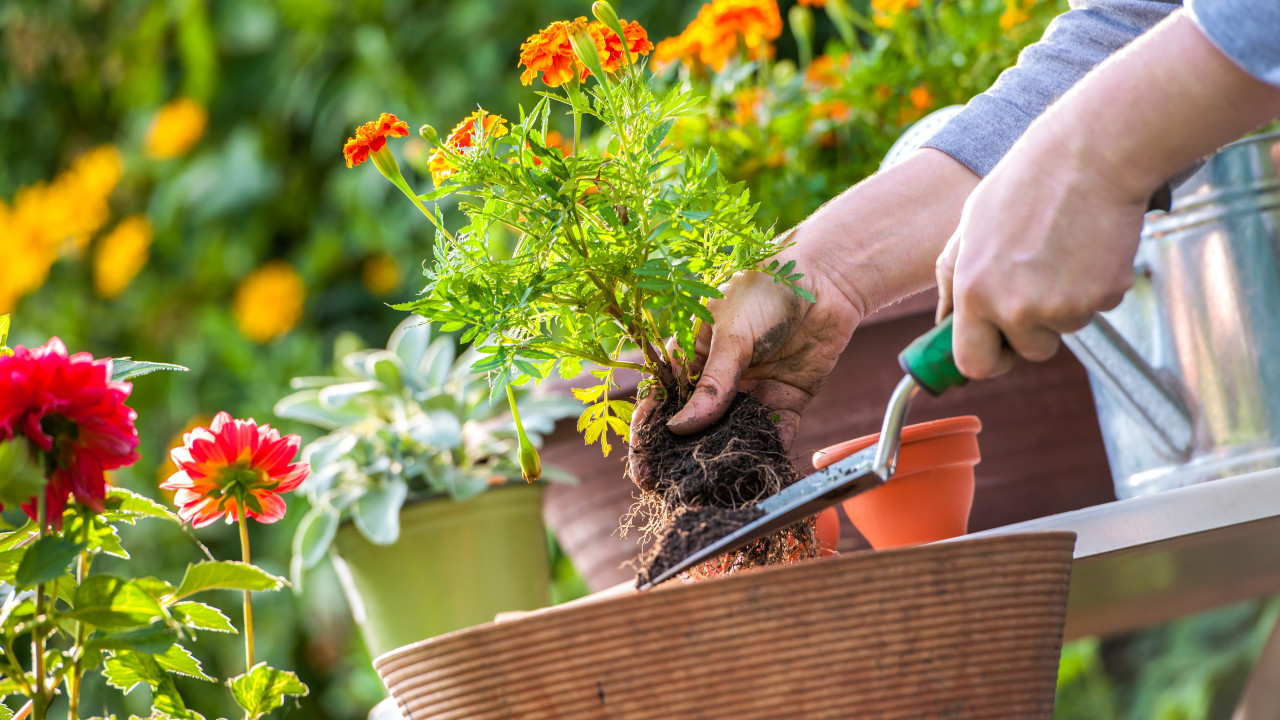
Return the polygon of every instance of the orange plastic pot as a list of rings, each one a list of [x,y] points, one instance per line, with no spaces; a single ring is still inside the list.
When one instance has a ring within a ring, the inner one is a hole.
[[[956,537],[966,533],[974,495],[974,466],[981,460],[977,437],[982,425],[976,416],[959,416],[904,427],[896,472],[884,485],[844,501],[842,506],[852,522],[876,550],[921,544]],[[814,468],[820,469],[873,445],[880,439],[877,434],[844,442],[816,452],[813,457]]]

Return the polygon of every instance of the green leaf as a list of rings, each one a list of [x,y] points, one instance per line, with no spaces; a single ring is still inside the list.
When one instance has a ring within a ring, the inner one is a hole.
[[[104,504],[108,511],[102,515],[108,520],[123,519],[130,517],[147,517],[167,519],[176,523],[180,522],[180,518],[164,505],[143,495],[124,488],[117,488],[110,489]]]
[[[129,651],[152,655],[164,652],[178,640],[178,631],[164,622],[157,622],[147,626],[119,631],[100,631],[91,636],[87,644],[87,651]]]
[[[399,517],[400,511],[407,496],[408,486],[404,480],[394,479],[370,487],[358,500],[352,510],[352,516],[355,524],[362,534],[372,542],[379,545],[390,545],[398,539],[400,532]]]
[[[166,673],[150,655],[129,651],[122,651],[104,660],[103,675],[107,684],[120,690],[127,694],[140,684],[154,688],[166,679]]]
[[[105,629],[121,629],[147,625],[164,615],[161,605],[136,582],[109,575],[95,575],[85,579],[75,592],[73,608],[65,616]]]
[[[77,543],[50,534],[37,540],[28,550],[17,568],[14,579],[16,586],[31,587],[54,580],[63,575],[70,564],[86,546],[81,543]]]
[[[294,673],[271,668],[264,663],[258,663],[246,674],[233,678],[228,682],[234,699],[253,719],[262,716],[282,706],[285,697],[305,697],[309,692],[308,687],[300,681]]]
[[[0,443],[0,504],[7,506],[17,506],[28,501],[43,491],[46,481],[41,465],[33,454],[31,445],[25,439],[16,439]]]
[[[128,357],[113,358],[113,366],[112,381],[123,381],[159,371],[167,371],[188,372],[189,368],[174,364],[139,361],[135,361]]]
[[[10,314],[0,315],[0,348],[7,348],[7,338],[10,328]]]
[[[169,609],[175,620],[185,627],[218,632],[237,633],[236,629],[228,617],[217,608],[201,603],[193,601],[183,601],[173,605]]]
[[[0,702],[0,720],[12,720],[13,716],[13,711]],[[3,346],[4,339],[0,338],[0,346]],[[7,324],[7,315],[4,319],[6,326]]]
[[[339,523],[339,511],[330,505],[315,506],[301,521],[294,537],[293,553],[301,558],[304,568],[314,567],[324,558],[335,536]]]
[[[213,683],[213,678],[204,673],[201,665],[188,649],[175,643],[165,652],[155,656],[157,663],[166,671],[184,676],[197,678]]]
[[[203,591],[216,589],[262,591],[275,591],[284,586],[286,581],[255,566],[237,561],[206,561],[189,566],[171,601],[178,600]]]

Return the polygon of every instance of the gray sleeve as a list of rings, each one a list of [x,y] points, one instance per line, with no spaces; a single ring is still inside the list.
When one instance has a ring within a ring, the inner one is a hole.
[[[1280,87],[1280,3],[1275,0],[1187,0],[1188,10],[1196,24],[1212,44],[1240,68],[1262,81]]]
[[[1052,21],[1041,40],[1023,50],[1016,65],[1002,73],[990,89],[972,99],[963,111],[923,145],[945,152],[984,178],[1013,145],[1035,118],[1097,64],[1179,8],[1181,0],[1071,0],[1072,9]],[[1216,3],[1247,5],[1252,0],[1213,0],[1205,5]],[[1275,4],[1278,0],[1255,0],[1254,5]]]

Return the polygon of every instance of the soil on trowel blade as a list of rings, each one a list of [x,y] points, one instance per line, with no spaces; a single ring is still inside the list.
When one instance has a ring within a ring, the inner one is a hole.
[[[753,396],[739,391],[722,421],[700,433],[687,436],[673,434],[665,424],[682,406],[681,396],[671,388],[663,388],[663,402],[637,430],[632,453],[646,470],[643,478],[634,478],[641,491],[637,502],[623,522],[624,531],[637,526],[639,517],[646,520],[639,529],[658,540],[639,558],[638,584],[642,585],[687,556],[760,516],[754,504],[799,480],[784,449],[770,411]],[[692,577],[705,577],[763,565],[793,562],[817,556],[811,521],[806,520],[690,572]]]

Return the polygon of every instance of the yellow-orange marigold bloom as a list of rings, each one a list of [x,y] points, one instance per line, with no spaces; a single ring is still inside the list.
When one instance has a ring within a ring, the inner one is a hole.
[[[465,153],[477,146],[482,137],[484,143],[491,139],[503,136],[509,132],[504,118],[479,109],[458,124],[445,140],[445,146],[458,153]],[[445,150],[437,149],[432,153],[428,163],[433,180],[437,186],[444,179],[454,174],[455,168]]]
[[[147,133],[144,145],[144,152],[150,157],[157,159],[168,159],[184,155],[198,142],[205,132],[207,124],[207,111],[204,106],[194,100],[186,98],[178,98],[164,105],[153,118]]]
[[[384,146],[388,137],[408,137],[408,124],[398,119],[394,114],[382,113],[378,120],[367,122],[356,130],[355,137],[348,139],[344,145],[343,151],[347,166],[351,168],[367,160],[370,154],[379,150]]]
[[[837,86],[840,82],[842,74],[847,71],[850,65],[850,56],[846,54],[836,57],[825,54],[813,59],[805,71],[805,82],[810,86],[818,89]]]
[[[115,228],[98,242],[93,267],[94,288],[100,297],[111,298],[119,295],[146,264],[153,235],[152,228],[144,215],[139,214],[130,216],[120,221]]]
[[[877,25],[885,28],[892,27],[898,15],[908,10],[917,8],[920,4],[920,0],[871,0],[871,5],[875,13],[872,21]]]
[[[557,130],[552,129],[548,130],[544,138],[545,142],[545,147],[551,148],[553,147],[557,148],[561,151],[563,156],[567,157],[573,154],[573,150],[572,143]]]
[[[305,296],[305,289],[301,278],[291,265],[283,261],[271,261],[252,272],[241,284],[235,294],[232,310],[238,327],[246,337],[260,343],[264,343],[287,332],[295,327],[302,315]]]
[[[1025,21],[1029,19],[1029,14],[1021,8],[1016,6],[1009,6],[1001,15],[999,19],[999,26],[1005,30],[1009,30]]]

